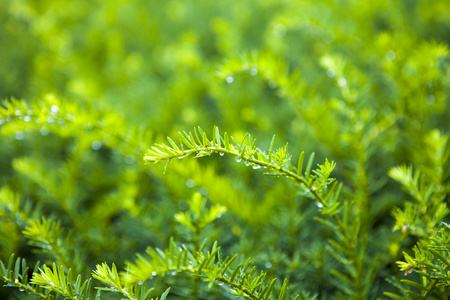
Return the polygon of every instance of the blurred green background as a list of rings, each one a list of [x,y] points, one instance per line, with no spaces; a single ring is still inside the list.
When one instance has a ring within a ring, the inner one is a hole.
[[[73,268],[87,275],[96,263],[115,262],[119,267],[149,246],[166,247],[170,236],[187,242],[192,238],[172,219],[175,214],[188,208],[186,200],[197,190],[214,203],[225,205],[229,211],[201,234],[211,243],[217,239],[227,255],[239,254],[254,257],[255,264],[275,277],[288,277],[294,292],[309,291],[325,299],[339,294],[328,273],[338,265],[326,252],[324,244],[331,234],[312,219],[318,214],[314,202],[298,194],[295,185],[268,177],[236,163],[232,158],[218,157],[171,162],[163,175],[164,165],[144,165],[141,158],[153,143],[199,125],[209,133],[215,124],[240,140],[248,130],[258,140],[257,144],[266,149],[274,133],[277,147],[289,141],[289,152],[297,157],[301,151],[316,152],[316,160],[322,162],[326,157],[337,162],[336,177],[345,184],[345,197],[357,199],[361,192],[370,202],[368,259],[382,253],[370,296],[374,298],[390,288],[384,279],[398,272],[395,263],[402,251],[416,241],[410,236],[402,246],[394,246],[398,233],[392,232],[393,220],[390,211],[408,199],[387,175],[389,168],[406,163],[426,167],[428,161],[424,137],[434,127],[448,134],[450,115],[448,107],[449,83],[450,4],[447,0],[363,1],[342,0],[324,1],[271,0],[251,1],[118,1],[2,0],[0,4],[0,98],[9,103],[16,97],[38,109],[28,120],[21,111],[13,118],[0,119],[0,185],[17,196],[17,202],[3,197],[0,216],[0,258],[4,261],[14,252],[30,261],[55,261],[51,255],[36,253],[21,233],[31,222],[44,216],[61,220],[65,228],[72,230]],[[234,297],[205,286],[199,298]],[[190,296],[189,283],[178,283],[172,294],[181,298]],[[156,285],[158,293],[177,279],[161,278]],[[3,288],[0,297],[20,298],[15,290]]]

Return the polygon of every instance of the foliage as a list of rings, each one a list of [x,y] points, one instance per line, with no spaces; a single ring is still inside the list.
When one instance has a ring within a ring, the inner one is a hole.
[[[449,123],[450,59],[449,54],[450,6],[447,0],[387,1],[365,2],[348,0],[284,1],[260,0],[239,2],[118,0],[105,1],[5,0],[0,3],[0,119],[0,253],[1,299],[235,299],[447,299],[449,280]]]

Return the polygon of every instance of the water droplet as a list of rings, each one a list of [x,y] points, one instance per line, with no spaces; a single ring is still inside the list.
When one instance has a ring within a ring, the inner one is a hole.
[[[25,122],[30,122],[31,121],[31,117],[29,116],[25,116],[24,119]]]
[[[19,116],[23,115],[22,114],[20,110],[16,110],[15,113],[15,115]]]
[[[177,273],[178,272],[175,271],[171,272],[171,275],[176,275]]]
[[[97,150],[101,149],[102,145],[102,143],[98,141],[93,141],[91,146],[93,150]]]
[[[193,179],[187,179],[185,183],[185,185],[189,188],[193,188],[195,185],[195,183]]]
[[[282,24],[277,24],[273,27],[273,31],[274,35],[278,38],[281,38],[286,35],[287,30],[285,26]]]
[[[218,218],[218,219],[222,217],[222,214],[218,214],[217,213],[216,218]]]
[[[125,163],[130,165],[135,163],[135,157],[133,155],[129,154],[125,156],[124,159]]]
[[[154,270],[152,273],[152,276],[156,276],[157,274]]]
[[[335,40],[335,36],[334,32],[328,29],[328,30],[325,31],[322,38],[325,43],[330,44]]]
[[[53,123],[54,122],[54,118],[52,117],[48,117],[47,120],[48,123]]]
[[[208,195],[208,189],[204,187],[201,187],[199,191],[201,195],[206,196]]]
[[[318,201],[317,206],[318,208],[322,208],[323,206],[323,204],[319,202]]]
[[[246,161],[244,162],[245,166],[250,166],[250,162]]]
[[[188,209],[189,207],[189,205],[186,200],[182,199],[179,201],[178,202],[178,209],[184,211]]]
[[[25,290],[23,289],[19,289],[20,292],[23,292]]]
[[[307,188],[304,193],[306,195],[310,192],[309,188],[308,190]]]
[[[6,119],[7,122],[11,120],[11,117],[9,116],[7,116]]]
[[[334,69],[329,68],[326,72],[326,73],[329,78],[333,78],[335,75],[336,74]]]
[[[138,281],[138,285],[142,285],[143,283],[143,281]]]
[[[50,109],[52,113],[56,113],[54,114],[58,113],[59,109],[59,107],[55,105],[52,105]]]
[[[239,162],[237,163],[241,162],[242,158],[240,156],[236,156],[235,158],[236,162]]]
[[[43,136],[47,136],[49,133],[50,132],[48,128],[44,126],[40,129],[40,134]]]
[[[222,282],[221,282],[217,285],[222,286],[225,284]]]
[[[219,153],[220,156],[224,156],[226,154],[222,152]]]
[[[338,79],[338,85],[342,87],[346,85],[347,84],[346,79],[341,77],[341,78]]]
[[[323,32],[322,28],[318,26],[314,26],[310,31],[311,36],[315,39],[319,39],[323,36]]]
[[[5,121],[2,119],[0,119],[0,125],[2,125]]]
[[[167,168],[168,164],[170,161],[170,159],[168,159],[166,163],[164,168],[163,173],[165,175]]]
[[[24,133],[21,131],[17,131],[15,137],[17,140],[23,140],[24,138]]]
[[[252,68],[250,69],[250,73],[253,77],[254,76],[258,74],[258,72],[257,68]]]
[[[262,167],[260,165],[256,165],[256,164],[251,167],[254,169],[259,169]]]
[[[266,262],[265,265],[266,268],[271,268],[272,267],[272,263],[270,262]]]
[[[271,80],[268,82],[268,84],[269,88],[274,89],[277,87],[277,83],[275,81]]]
[[[226,78],[226,82],[228,83],[232,83],[234,80],[235,79],[231,76],[229,76]]]
[[[386,53],[386,58],[392,61],[393,60],[396,58],[396,55],[394,51],[390,50]]]

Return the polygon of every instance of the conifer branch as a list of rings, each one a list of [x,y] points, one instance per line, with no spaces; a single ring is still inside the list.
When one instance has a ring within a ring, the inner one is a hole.
[[[39,273],[37,272],[34,273],[31,282],[49,291],[54,292],[72,300],[79,300],[84,299],[90,294],[91,284],[91,279],[86,280],[82,283],[81,279],[81,275],[78,275],[77,279],[75,284],[72,283],[72,272],[70,268],[67,272],[67,276],[65,273],[65,268],[63,265],[57,266],[54,262],[52,269],[43,264],[43,268],[39,268]]]
[[[422,246],[419,242],[414,248],[414,257],[403,251],[405,261],[398,261],[397,263],[401,271],[405,272],[405,277],[411,273],[414,272],[421,276],[422,280],[418,282],[404,279],[399,281],[405,285],[398,287],[402,292],[417,298],[427,299],[437,286],[448,286],[450,283],[450,276],[448,272],[450,269],[450,225],[443,223],[438,232],[430,237],[426,246]],[[398,300],[399,295],[394,293],[385,293],[385,295]]]
[[[29,281],[28,274],[29,268],[26,263],[25,259],[17,258],[14,263],[14,253],[10,257],[8,265],[7,264],[6,268],[2,261],[0,261],[0,278],[5,282],[7,287],[15,287],[22,291],[26,291],[31,294],[39,297],[45,299],[51,299],[51,295],[45,293],[44,289],[38,285],[33,283]],[[39,269],[39,261],[34,268],[35,272]]]
[[[4,281],[7,287],[16,287],[21,291],[25,291],[29,294],[35,295],[44,299],[55,299],[55,294],[63,296],[66,299],[77,300],[90,299],[92,290],[92,278],[82,281],[81,275],[77,276],[76,280],[72,280],[73,276],[72,270],[62,265],[57,266],[54,262],[51,269],[44,264],[41,268],[39,262],[34,267],[33,277],[29,281],[28,276],[29,269],[24,259],[18,259],[14,261],[14,255],[11,255],[8,265],[6,267],[0,260],[0,279]],[[97,270],[93,272],[93,277],[109,285],[109,288],[96,287],[97,291],[95,299],[101,300],[101,291],[113,292],[117,292],[122,294],[130,300],[150,300],[149,295],[153,288],[147,288],[146,283],[140,283],[133,285],[122,285],[118,274],[114,264],[112,270],[105,264],[97,266]],[[171,288],[169,288],[155,300],[165,300]]]
[[[269,284],[265,283],[267,274],[261,271],[258,275],[255,267],[250,268],[250,259],[244,264],[240,264],[236,267],[231,266],[237,260],[237,255],[222,260],[219,248],[215,242],[210,251],[204,254],[201,250],[195,253],[191,252],[186,246],[180,247],[171,239],[169,248],[164,251],[151,248],[147,249],[147,255],[139,255],[135,263],[127,262],[127,271],[121,274],[124,282],[131,284],[142,283],[149,279],[166,274],[177,275],[177,273],[182,272],[198,276],[209,282],[209,287],[215,283],[221,285],[226,284],[231,288],[231,292],[235,295],[251,299],[270,299],[275,285],[275,279],[271,280]],[[287,281],[285,281],[279,293],[279,299],[284,299],[287,289]],[[107,267],[103,266],[97,266],[98,269],[104,269]]]
[[[22,232],[29,240],[30,245],[40,248],[39,252],[41,252],[54,257],[59,264],[78,268],[82,267],[78,264],[73,265],[74,259],[73,246],[71,242],[71,236],[70,232],[66,235],[61,225],[60,221],[51,221],[43,217],[41,221],[37,220],[31,221],[28,227]],[[74,260],[78,262],[78,259]]]
[[[75,102],[66,102],[53,95],[49,95],[38,101],[34,101],[30,104],[22,100],[14,99],[7,101],[2,101],[0,108],[0,118],[5,134],[14,134],[18,131],[39,131],[46,134],[53,132],[64,136],[67,131],[65,128],[71,128],[74,132],[78,130],[87,131],[99,131],[105,139],[100,142],[110,144],[111,148],[115,148],[125,153],[132,154],[141,155],[151,137],[151,131],[144,127],[130,126],[124,120],[112,111],[105,113],[89,104],[82,105]]]
[[[93,271],[93,277],[109,286],[108,288],[103,288],[97,287],[96,289],[101,291],[114,292],[120,293],[130,300],[144,300],[148,299],[149,295],[155,288],[147,288],[147,283],[142,281],[132,284],[127,284],[122,281],[118,274],[117,269],[113,262],[111,269],[106,263],[102,263],[101,265],[97,265],[97,269]],[[164,300],[170,292],[170,288],[168,288],[161,296],[160,300]]]
[[[222,136],[219,132],[218,127],[214,127],[212,138],[208,138],[207,134],[198,126],[193,132],[179,132],[180,140],[179,144],[175,143],[169,136],[167,139],[169,144],[154,144],[144,157],[144,161],[157,163],[163,161],[169,163],[171,159],[181,159],[194,154],[196,158],[213,155],[217,153],[221,155],[229,155],[234,156],[237,162],[243,161],[246,166],[250,166],[254,169],[263,169],[267,172],[263,174],[278,177],[285,177],[295,181],[303,187],[305,195],[311,194],[320,204],[322,213],[331,214],[336,214],[340,203],[337,200],[338,193],[333,193],[341,188],[336,186],[335,179],[329,177],[335,167],[335,163],[327,160],[315,170],[311,170],[314,158],[314,153],[310,156],[304,175],[302,169],[304,157],[304,152],[300,155],[297,168],[291,166],[291,157],[288,153],[288,144],[276,150],[273,150],[274,139],[272,139],[269,151],[263,151],[255,146],[257,142],[248,132],[239,144],[233,137],[229,137],[226,131]],[[330,184],[331,185],[330,192],[324,193]]]

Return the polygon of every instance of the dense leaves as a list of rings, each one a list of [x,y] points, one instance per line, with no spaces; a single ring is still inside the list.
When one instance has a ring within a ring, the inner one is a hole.
[[[107,1],[5,0],[0,3],[0,257],[0,299],[166,299],[232,299],[236,297],[255,299],[371,299],[387,297],[398,299],[446,299],[448,292],[449,165],[450,7],[448,0],[386,1],[322,0],[318,1],[268,0],[224,2],[196,1],[111,0]]]

